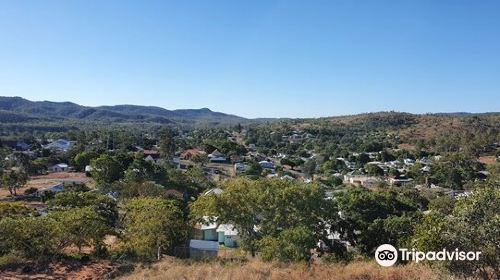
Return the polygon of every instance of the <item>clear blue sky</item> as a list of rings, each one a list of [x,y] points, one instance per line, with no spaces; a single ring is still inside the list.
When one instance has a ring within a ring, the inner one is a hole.
[[[500,111],[500,1],[446,0],[299,1],[287,0],[218,1],[214,0],[149,1],[71,0],[49,1],[0,0],[0,96],[20,96],[33,100],[70,101],[85,105],[137,104],[161,106],[168,109],[204,107],[247,117],[315,117],[387,110],[414,112],[418,113],[468,111],[473,112]]]

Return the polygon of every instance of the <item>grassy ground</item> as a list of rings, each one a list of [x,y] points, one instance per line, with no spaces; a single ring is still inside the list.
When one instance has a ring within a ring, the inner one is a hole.
[[[423,266],[417,265],[396,266],[388,268],[380,267],[378,264],[370,262],[356,262],[345,265],[339,264],[325,265],[327,264],[314,264],[309,267],[303,264],[287,264],[265,263],[257,259],[255,259],[245,262],[226,262],[222,261],[202,262],[193,262],[171,258],[167,258],[149,267],[138,268],[130,274],[122,277],[122,279],[130,280],[141,279],[215,279],[222,280],[226,279],[237,280],[284,279],[298,280],[311,279],[361,279],[365,280],[378,279],[382,280],[387,279],[395,280],[400,279],[421,279],[423,280],[454,279],[450,274]]]

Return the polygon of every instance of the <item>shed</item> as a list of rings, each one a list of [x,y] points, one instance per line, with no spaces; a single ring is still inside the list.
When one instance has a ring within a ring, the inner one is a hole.
[[[190,258],[197,259],[210,258],[217,257],[218,253],[218,244],[216,241],[196,240],[190,240],[189,248],[189,252]]]
[[[233,225],[229,224],[222,224],[217,228],[218,240],[219,244],[224,244],[225,247],[234,248],[238,247],[239,239],[238,235],[238,231],[235,229]]]

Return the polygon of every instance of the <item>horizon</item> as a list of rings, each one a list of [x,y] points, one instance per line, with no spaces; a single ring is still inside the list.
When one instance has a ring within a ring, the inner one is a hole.
[[[86,106],[106,106],[124,104],[161,107],[169,110],[203,108],[249,118],[310,118],[351,115],[369,112],[397,111],[416,114],[465,112],[478,113],[499,111],[500,75],[500,18],[495,14],[500,8],[499,1],[416,1],[412,2],[366,1],[356,3],[344,1],[253,1],[249,3],[237,3],[230,1],[151,1],[145,4],[131,1],[0,1],[0,62],[0,96],[17,96],[36,101],[72,102]]]
[[[351,114],[333,115],[310,117],[273,117],[259,116],[251,118],[246,117],[239,115],[236,113],[213,110],[214,109],[206,107],[196,108],[166,108],[161,106],[153,105],[141,105],[125,103],[121,103],[106,105],[102,105],[90,106],[84,105],[68,100],[63,101],[41,100],[32,100],[25,98],[21,96],[0,96],[0,98],[19,98],[33,102],[42,102],[65,103],[70,103],[78,105],[92,108],[96,108],[108,106],[135,106],[152,107],[159,108],[171,111],[182,110],[198,110],[207,109],[213,112],[217,113],[221,113],[229,115],[233,115],[238,117],[242,117],[249,120],[256,119],[310,119],[327,118],[346,117],[366,114],[389,113],[404,113],[416,115],[424,115],[455,114],[493,114],[500,113],[500,111],[483,111],[479,112],[461,111],[452,111],[446,112],[442,111],[436,112],[427,112],[417,113],[405,111],[390,110],[386,111],[381,111],[359,112]]]

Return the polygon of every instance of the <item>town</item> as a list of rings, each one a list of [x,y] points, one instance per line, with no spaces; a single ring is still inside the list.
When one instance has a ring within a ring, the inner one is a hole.
[[[56,132],[14,133],[5,131],[1,144],[2,172],[0,206],[3,236],[16,236],[15,228],[26,227],[26,236],[2,241],[7,246],[4,252],[28,250],[14,241],[18,238],[33,238],[35,224],[40,220],[51,228],[43,227],[42,238],[53,238],[55,242],[32,252],[30,258],[45,256],[47,250],[59,255],[81,256],[118,254],[129,260],[159,260],[166,254],[182,259],[203,260],[248,252],[265,260],[328,262],[332,259],[348,261],[359,255],[370,254],[378,241],[383,243],[390,239],[399,244],[415,242],[418,232],[433,224],[425,224],[425,217],[450,215],[456,205],[474,198],[481,185],[494,185],[498,182],[500,154],[497,124],[488,116],[481,121],[491,121],[492,129],[466,134],[461,130],[452,129],[429,140],[416,139],[415,125],[423,126],[430,119],[443,122],[451,120],[462,122],[465,130],[478,129],[467,124],[473,119],[467,117],[415,116],[397,113],[382,113],[322,121],[304,120],[228,126],[224,128],[153,127],[138,129],[119,127],[96,127]],[[403,236],[390,229],[391,222],[416,236]],[[297,244],[293,254],[283,249],[283,242],[293,242],[292,235]],[[53,232],[61,221],[70,231]],[[493,210],[498,201],[488,199]],[[172,233],[161,233],[166,226]],[[460,141],[454,150],[449,148]]]

